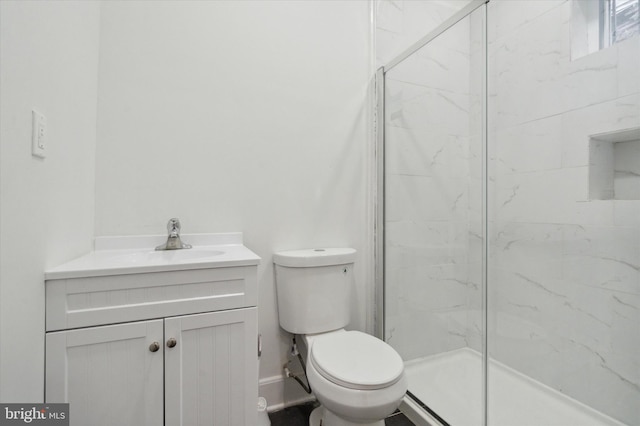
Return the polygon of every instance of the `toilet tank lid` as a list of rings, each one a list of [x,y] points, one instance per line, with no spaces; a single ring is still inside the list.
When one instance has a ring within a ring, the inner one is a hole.
[[[352,263],[355,261],[356,250],[352,248],[313,248],[311,249],[291,250],[278,252],[273,255],[273,262],[278,265],[289,267],[311,267],[337,265]]]

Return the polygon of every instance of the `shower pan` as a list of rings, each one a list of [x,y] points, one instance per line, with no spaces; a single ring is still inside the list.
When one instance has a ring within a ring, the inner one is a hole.
[[[377,239],[378,333],[403,356],[409,380],[409,392],[402,408],[413,418],[453,426],[640,425],[640,177],[640,84],[640,36],[577,59],[571,58],[572,1],[523,1],[473,0],[377,72],[378,201]],[[611,188],[606,197],[594,197],[594,189]]]

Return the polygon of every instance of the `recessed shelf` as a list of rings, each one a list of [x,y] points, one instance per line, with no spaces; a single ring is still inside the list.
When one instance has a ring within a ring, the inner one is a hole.
[[[611,200],[640,200],[640,128],[633,128],[620,131],[604,133],[590,136],[589,147],[589,193],[590,199]]]

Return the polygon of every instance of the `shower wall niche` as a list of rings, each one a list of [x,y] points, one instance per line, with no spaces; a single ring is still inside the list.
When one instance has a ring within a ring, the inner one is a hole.
[[[640,200],[640,128],[633,129],[590,136],[589,155],[589,195],[591,199],[609,200],[613,199],[624,200]]]

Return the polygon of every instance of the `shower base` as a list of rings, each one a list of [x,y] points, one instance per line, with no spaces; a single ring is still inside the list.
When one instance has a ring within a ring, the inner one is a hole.
[[[624,424],[581,403],[498,362],[491,362],[489,368],[489,406],[488,417],[490,426],[569,426],[585,425],[594,426],[624,426]],[[409,384],[409,391],[452,426],[478,426],[482,424],[482,356],[476,351],[468,348],[464,348],[449,352],[406,362],[405,366]]]

